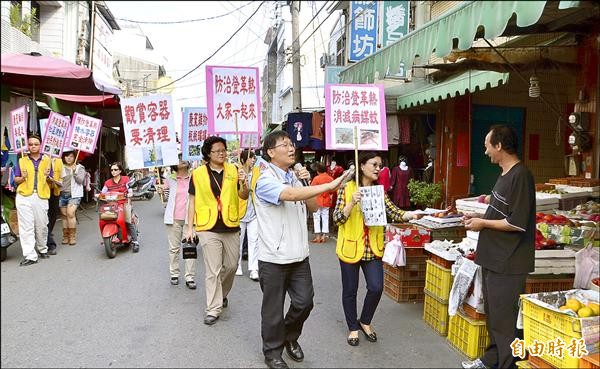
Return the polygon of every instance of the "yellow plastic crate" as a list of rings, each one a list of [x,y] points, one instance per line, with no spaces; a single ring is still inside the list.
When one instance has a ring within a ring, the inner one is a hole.
[[[436,332],[442,336],[447,336],[449,315],[448,314],[448,303],[445,303],[433,295],[433,293],[424,288],[424,311],[423,318],[426,323],[433,328]]]
[[[447,303],[449,298],[449,294],[452,287],[453,277],[450,269],[447,269],[430,260],[427,260],[425,288],[434,296],[442,300],[443,302]]]
[[[569,344],[573,338],[578,339],[582,339],[581,326],[581,322],[582,318],[577,318],[548,309],[535,303],[526,295],[522,295],[521,298],[523,317],[523,330],[526,346],[529,346],[536,340],[540,342],[550,342],[560,337],[566,344]],[[573,357],[568,354],[564,354],[562,358],[545,354],[539,357],[556,368],[579,368],[579,358]],[[596,317],[583,319],[598,319]]]
[[[453,316],[450,316],[448,334],[447,338],[450,345],[465,355],[471,360],[473,360],[483,355],[490,342],[485,321],[479,321],[473,320],[459,313]]]
[[[532,369],[536,368],[534,367],[526,360],[523,360],[521,361],[517,361],[516,364],[517,368],[522,369]]]

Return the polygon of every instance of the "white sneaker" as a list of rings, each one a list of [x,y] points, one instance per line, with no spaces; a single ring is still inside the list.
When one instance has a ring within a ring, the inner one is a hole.
[[[463,361],[461,364],[463,369],[487,369],[487,368],[480,359],[477,359],[473,361]]]
[[[240,276],[243,275],[243,271],[241,266],[239,266],[236,272],[236,276]]]
[[[258,281],[259,280],[259,276],[258,271],[254,270],[253,270],[251,272],[250,270],[249,278],[254,281]]]

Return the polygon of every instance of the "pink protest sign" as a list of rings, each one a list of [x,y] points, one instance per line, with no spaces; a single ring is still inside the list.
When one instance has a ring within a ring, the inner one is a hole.
[[[42,142],[41,152],[52,157],[61,157],[64,145],[68,138],[70,130],[70,118],[62,115],[55,112],[51,112],[45,127],[45,131]]]
[[[15,153],[20,153],[28,150],[28,146],[27,127],[28,116],[26,106],[22,106],[22,107],[15,109],[10,112],[11,131],[12,143],[12,147]]]
[[[331,150],[354,150],[354,127],[357,127],[358,135],[358,150],[388,150],[386,114],[385,109],[384,86],[375,84],[325,84],[326,120],[326,149]]]
[[[221,133],[262,133],[262,122],[259,73],[257,67],[242,67],[206,66],[207,101],[208,131],[210,135]],[[237,115],[237,128],[234,120]]]
[[[93,154],[95,150],[97,142],[102,126],[102,120],[77,113],[73,113],[73,124],[71,130],[71,134],[66,146],[78,150]]]

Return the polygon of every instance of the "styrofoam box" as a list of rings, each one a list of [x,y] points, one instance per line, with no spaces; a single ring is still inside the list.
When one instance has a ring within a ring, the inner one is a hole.
[[[473,239],[474,240],[478,240],[479,235],[479,231],[475,231],[467,230],[466,233],[467,238]]]
[[[478,197],[470,197],[472,198],[457,199],[455,203],[457,210],[463,212],[473,212],[481,214],[485,214],[486,211],[489,205],[484,203],[478,203]]]
[[[552,198],[561,199],[565,199],[581,197],[586,197],[591,195],[591,192],[585,191],[580,191],[578,192],[571,192],[560,194],[555,194],[539,192],[536,192],[536,200],[539,199],[547,199]]]

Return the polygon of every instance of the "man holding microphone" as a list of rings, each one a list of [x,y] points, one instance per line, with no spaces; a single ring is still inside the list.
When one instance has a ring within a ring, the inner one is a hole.
[[[315,211],[318,207],[315,197],[321,193],[336,190],[346,176],[342,175],[330,183],[314,186],[305,186],[301,182],[310,180],[310,175],[305,167],[297,167],[296,173],[291,169],[295,161],[295,147],[287,133],[283,131],[275,131],[265,137],[263,147],[263,158],[268,162],[260,165],[260,174],[253,192],[253,199],[258,222],[259,280],[263,296],[261,312],[261,331],[265,364],[270,368],[288,368],[281,355],[284,348],[292,359],[299,362],[303,360],[304,354],[298,342],[303,326],[313,307],[313,298],[314,294],[309,259],[307,220],[307,211]],[[290,297],[291,301],[289,309],[284,318],[283,310],[286,292]]]

